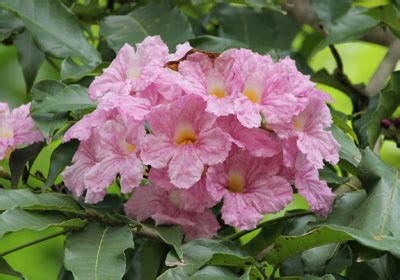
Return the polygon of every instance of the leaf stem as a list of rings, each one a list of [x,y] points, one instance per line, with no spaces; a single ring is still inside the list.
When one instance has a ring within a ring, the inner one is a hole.
[[[273,224],[293,218],[307,216],[313,214],[311,211],[300,211],[302,212],[297,212],[288,214],[288,215],[269,220],[258,224],[256,228],[251,230],[245,230],[234,233],[225,237],[224,240],[228,240],[232,241],[237,239],[253,231],[261,228],[267,225]]]
[[[10,254],[14,252],[39,243],[65,234],[71,231],[71,229],[66,229],[64,230],[50,235],[22,244],[18,246],[2,252],[0,253],[0,257],[4,257],[6,255]]]

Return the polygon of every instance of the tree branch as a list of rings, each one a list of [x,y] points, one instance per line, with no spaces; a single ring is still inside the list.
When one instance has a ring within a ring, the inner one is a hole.
[[[373,76],[370,80],[366,88],[367,93],[371,97],[375,95],[383,88],[385,83],[387,79],[391,74],[395,68],[397,62],[400,58],[400,40],[396,38],[391,44],[389,48],[387,53],[375,72]]]

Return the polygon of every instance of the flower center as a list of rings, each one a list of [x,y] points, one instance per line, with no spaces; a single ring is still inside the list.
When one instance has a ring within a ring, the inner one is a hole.
[[[294,129],[299,131],[303,130],[304,124],[303,119],[300,114],[295,120],[294,125]]]
[[[126,145],[126,149],[129,154],[135,153],[137,150],[137,149],[136,145],[128,143]]]
[[[9,139],[14,137],[14,135],[13,131],[10,127],[4,126],[6,127],[0,127],[0,138],[4,138]]]
[[[236,170],[229,170],[228,175],[228,185],[227,187],[229,191],[236,193],[240,193],[244,191],[245,186],[245,182],[244,177],[242,173]]]
[[[190,124],[183,124],[178,126],[175,132],[175,137],[174,135],[175,142],[176,144],[181,145],[192,144],[197,142],[197,136],[193,128]]]
[[[222,86],[211,86],[208,91],[210,96],[211,95],[212,95],[218,98],[222,98],[226,96],[227,95],[226,92],[225,88]]]
[[[247,85],[249,86],[246,86],[243,92],[243,96],[244,95],[254,104],[259,104],[261,101],[261,94],[260,90],[255,87],[251,85]]]

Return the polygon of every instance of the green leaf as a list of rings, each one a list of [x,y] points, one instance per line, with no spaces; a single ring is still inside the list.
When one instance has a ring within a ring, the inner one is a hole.
[[[72,56],[77,56],[88,61],[99,61],[100,57],[96,50],[90,45],[84,37],[78,22],[75,17],[60,1],[54,0],[34,0],[30,1],[18,0],[0,0],[0,8],[4,8],[18,17],[24,24],[34,38],[41,50],[54,56],[62,58]]]
[[[66,195],[58,193],[40,193],[36,194],[31,191],[27,189],[13,190],[0,190],[0,211],[8,210],[16,206],[17,206],[23,209],[40,210],[55,210],[74,213],[80,213],[82,212],[81,208],[78,204],[73,197]]]
[[[63,83],[55,80],[42,80],[34,85],[31,91],[32,99],[33,97],[34,102],[41,102],[47,98],[47,97],[56,95],[57,94],[67,86]]]
[[[400,70],[393,73],[391,78],[386,87],[383,89],[379,95],[379,99],[378,104],[376,109],[373,113],[369,122],[366,130],[368,137],[369,146],[374,147],[375,143],[379,136],[381,129],[381,121],[386,118],[390,118],[392,115],[400,105]]]
[[[191,274],[190,278],[185,277],[179,278],[175,278],[176,280],[180,279],[185,280],[203,280],[207,279],[218,280],[237,280],[244,279],[246,278],[242,278],[227,268],[214,266],[207,266],[197,271],[192,275]]]
[[[16,33],[23,29],[23,23],[13,15],[7,11],[3,10],[0,10],[0,42],[10,37],[12,33]]]
[[[350,235],[346,233],[326,227],[322,227],[311,231],[299,236],[281,236],[276,239],[274,243],[274,247],[269,251],[266,258],[269,263],[273,264],[277,264],[296,254],[304,251],[308,249],[324,245],[352,239]]]
[[[282,222],[280,223],[268,224],[262,227],[261,231],[244,246],[247,252],[254,256],[257,255],[263,250],[271,245],[277,237],[281,235],[286,224],[286,223]]]
[[[334,186],[338,186],[343,184],[347,182],[348,180],[348,178],[344,177],[340,177],[337,173],[330,168],[326,167],[325,167],[319,171],[319,178],[325,181],[329,184]]]
[[[19,181],[24,172],[27,163],[34,160],[39,154],[43,147],[43,143],[39,142],[28,146],[24,148],[14,150],[11,154],[9,159],[9,163],[11,174],[11,183],[14,187],[18,186]]]
[[[25,31],[16,35],[14,39],[14,42],[17,49],[18,57],[23,72],[26,85],[26,91],[29,92],[33,84],[36,77],[38,71],[44,58],[44,54],[38,49],[28,31]]]
[[[335,280],[335,277],[333,275],[329,274],[325,275],[321,277],[319,277],[311,275],[306,275],[301,277],[300,280]]]
[[[327,30],[328,35],[322,47],[331,44],[335,44],[343,42],[349,41],[360,38],[373,28],[377,26],[379,22],[366,14],[366,9],[361,7],[357,7],[350,9],[347,13],[333,21],[325,24],[326,32]]]
[[[180,259],[183,259],[183,255],[182,246],[183,235],[181,230],[179,226],[159,226],[145,225],[157,231],[163,241],[173,247],[176,253]]]
[[[79,141],[75,140],[70,141],[60,145],[54,150],[50,158],[50,164],[49,171],[47,176],[47,180],[42,187],[46,188],[50,187],[55,181],[60,173],[70,164],[75,153],[79,146]]]
[[[172,51],[176,45],[194,37],[192,29],[187,19],[177,7],[173,7],[166,1],[161,1],[161,3],[152,2],[146,6],[138,8],[126,15],[114,16],[110,16],[105,18],[101,25],[101,33],[106,36],[110,47],[117,51],[126,43],[133,45],[142,41],[145,37],[153,35],[160,35]]]
[[[378,105],[379,101],[379,95],[374,95],[369,101],[368,107],[366,112],[363,114],[357,119],[353,121],[353,124],[354,130],[358,136],[359,142],[360,147],[363,148],[367,147],[369,143],[368,142],[367,128],[371,118],[373,115]]]
[[[359,150],[355,144],[349,136],[347,135],[340,129],[337,126],[333,125],[331,129],[333,134],[333,135],[340,145],[340,150],[339,155],[340,159],[344,160],[348,162],[355,167],[358,165],[361,159],[361,154]]]
[[[328,23],[332,22],[345,14],[351,7],[353,0],[328,0],[324,1],[318,0],[312,0],[311,3],[317,15],[320,20],[326,23]]]
[[[156,279],[160,269],[162,266],[167,247],[162,243],[154,240],[142,238],[136,238],[135,241],[135,247],[134,251],[130,255],[127,251],[127,256],[128,262],[127,271],[123,279],[125,280],[142,279]]]
[[[184,279],[192,279],[188,277],[194,275],[198,270],[206,265],[218,264],[228,266],[244,266],[251,265],[256,262],[248,253],[243,250],[236,244],[232,242],[202,239],[198,239],[183,245],[183,261],[179,260],[175,255],[171,253],[167,256],[166,263],[169,266],[177,265],[177,267],[168,270],[157,279],[161,280]]]
[[[223,4],[216,7],[215,14],[219,22],[221,37],[241,42],[245,44],[254,51],[265,53],[272,49],[289,50],[292,42],[300,27],[298,23],[291,18],[277,12],[269,10],[261,11],[255,11],[249,8],[235,6],[227,4]]]
[[[125,250],[134,247],[132,233],[127,225],[121,226],[104,226],[97,224],[89,224],[81,232],[75,232],[68,236],[65,242],[65,247],[64,264],[66,269],[72,272],[75,280],[100,280],[121,279],[125,272],[126,265]]]
[[[0,238],[4,236],[5,234],[11,232],[15,232],[24,229],[28,229],[38,231],[40,231],[50,227],[58,227],[79,228],[83,227],[86,223],[86,221],[78,218],[72,219],[67,218],[66,216],[60,213],[56,213],[46,212],[43,213],[39,212],[31,212],[25,211],[20,208],[16,207],[8,210],[3,213],[0,217]]]
[[[60,91],[56,94],[47,96],[42,102],[33,104],[31,110],[33,115],[40,113],[60,113],[77,110],[90,109],[94,109],[95,105],[89,98],[87,91],[87,89],[77,84],[73,84],[65,87]]]
[[[13,276],[17,277],[21,279],[26,279],[22,274],[16,271],[8,264],[4,258],[0,257],[0,276],[2,275],[6,275]]]
[[[194,47],[200,50],[208,52],[222,52],[228,49],[233,48],[248,48],[248,46],[244,43],[230,39],[226,38],[217,37],[209,35],[201,35],[203,36],[199,36],[194,39],[190,40],[190,44]]]
[[[375,8],[368,11],[368,14],[374,18],[383,22],[387,25],[388,25],[392,32],[398,37],[400,37],[400,12],[398,8],[392,3],[388,3],[388,4],[382,7]]]
[[[99,67],[100,62],[95,62],[80,64],[77,63],[69,57],[64,60],[61,65],[61,80],[70,82],[79,80],[85,76],[89,73],[95,70]],[[105,66],[107,64],[102,64],[101,66]]]

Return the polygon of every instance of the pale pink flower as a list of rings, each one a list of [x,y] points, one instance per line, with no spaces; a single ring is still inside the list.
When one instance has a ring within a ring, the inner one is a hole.
[[[179,63],[179,71],[188,83],[188,87],[186,91],[191,94],[196,94],[202,97],[207,102],[207,106],[206,110],[218,116],[224,116],[234,113],[233,100],[231,95],[233,91],[232,87],[232,83],[229,83],[232,74],[230,70],[231,64],[230,59],[228,59],[223,55],[213,60],[203,53],[195,53],[188,56],[186,60]]]
[[[216,117],[205,111],[206,104],[201,98],[195,95],[186,95],[169,104],[156,107],[152,112],[147,115],[146,119],[151,130],[151,134],[146,135],[142,147],[141,157],[144,163],[150,165],[155,168],[161,168],[168,167],[168,174],[171,182],[176,186],[180,188],[188,188],[199,181],[203,172],[205,165],[211,165],[223,162],[228,155],[231,145],[226,135],[221,129],[216,127]]]
[[[103,199],[107,189],[119,174],[121,178],[121,189],[122,193],[128,193],[138,186],[143,176],[144,166],[138,156],[140,146],[145,133],[143,122],[132,122],[126,125],[119,117],[107,120],[99,126],[93,128],[92,135],[88,140],[81,142],[81,146],[73,160],[73,165],[66,170],[63,175],[67,187],[71,189],[76,196],[82,194],[83,188],[87,190],[85,201],[89,203],[95,203]],[[83,177],[81,173],[75,171],[78,169],[84,169]],[[78,180],[83,181],[83,184],[75,185]]]
[[[22,105],[20,107],[13,109],[11,113],[7,103],[0,103],[0,159],[3,159],[6,155],[17,147],[21,145],[29,145],[36,142],[42,141],[44,138],[43,134],[37,129],[30,115],[30,103]]]
[[[311,165],[307,163],[304,157],[302,159],[298,159],[296,163],[295,185],[301,195],[305,197],[312,211],[319,215],[325,216],[329,214],[331,211],[335,195],[329,187],[326,182],[319,178],[319,174],[317,169]]]
[[[237,145],[238,147],[246,149],[252,156],[261,157],[270,157],[280,153],[281,149],[281,145],[278,137],[272,132],[264,129],[258,128],[248,128],[243,126],[237,119],[233,114],[229,116],[219,117],[217,120],[217,124],[222,130],[228,134],[230,141]]]
[[[306,99],[303,97],[308,92],[314,89],[314,84],[310,82],[308,77],[298,72],[293,61],[287,57],[275,64],[269,56],[263,56],[244,49],[233,49],[225,52],[225,55],[231,57],[233,61],[232,71],[235,73],[235,78],[236,88],[234,94],[234,104],[235,112],[240,122],[245,126],[251,128],[261,126],[261,113],[265,118],[267,123],[273,130],[275,125],[279,126],[286,123],[290,123],[297,114],[304,108]]]
[[[217,200],[223,199],[223,206],[221,210],[223,220],[227,224],[243,230],[255,228],[257,223],[262,219],[264,214],[277,212],[283,209],[292,199],[292,189],[288,181],[277,175],[279,168],[275,161],[261,158],[255,158],[243,150],[237,148],[232,150],[230,156],[224,163],[209,167],[207,174],[207,188],[212,197]]]
[[[148,178],[152,184],[156,186],[167,190],[172,191],[180,196],[181,200],[181,205],[184,210],[196,212],[203,212],[206,208],[210,208],[214,206],[217,202],[211,197],[206,188],[206,177],[207,176],[203,175],[200,180],[188,189],[178,189],[170,182],[168,174],[168,170],[165,168],[159,169],[151,168]]]
[[[340,147],[334,138],[331,132],[326,130],[331,126],[332,122],[330,111],[324,101],[318,98],[310,98],[306,108],[298,115],[294,123],[294,129],[293,133],[297,139],[297,146],[300,152],[305,155],[305,156],[311,165],[318,169],[322,168],[324,164],[323,161],[324,159],[332,164],[336,164],[339,159],[339,151]]]
[[[127,216],[142,221],[151,217],[156,223],[156,225],[180,225],[185,235],[185,240],[188,241],[197,238],[212,238],[217,232],[220,227],[216,219],[211,210],[207,209],[202,212],[192,211],[185,210],[182,193],[179,189],[168,190],[152,185],[146,185],[137,189],[127,203],[124,206]]]

